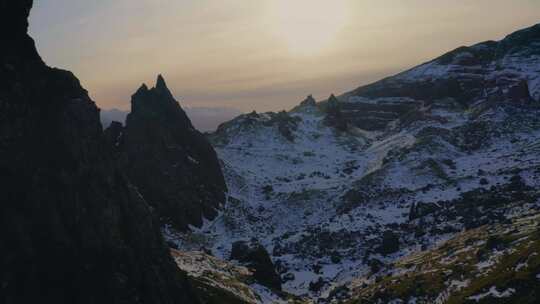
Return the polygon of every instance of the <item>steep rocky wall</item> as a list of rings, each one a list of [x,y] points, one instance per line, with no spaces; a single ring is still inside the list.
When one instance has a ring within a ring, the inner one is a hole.
[[[32,5],[30,0],[0,0],[0,35],[2,39],[0,50],[0,194],[0,303],[195,303],[185,276],[178,271],[160,235],[159,225],[145,201],[117,168],[102,133],[98,109],[72,73],[47,67],[40,58],[32,40],[27,34],[27,18]]]

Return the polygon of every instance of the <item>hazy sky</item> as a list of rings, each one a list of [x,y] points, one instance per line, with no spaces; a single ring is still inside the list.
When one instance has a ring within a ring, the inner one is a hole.
[[[36,0],[31,17],[31,30],[43,58],[50,65],[72,70],[79,78],[94,100],[103,108],[129,108],[130,95],[144,82],[153,84],[156,75],[162,72],[176,97],[189,106],[234,107],[244,111],[289,109],[311,93],[318,99],[326,98],[331,93],[341,93],[428,60],[457,47],[487,40],[497,40],[518,29],[540,23],[540,0],[242,0]]]

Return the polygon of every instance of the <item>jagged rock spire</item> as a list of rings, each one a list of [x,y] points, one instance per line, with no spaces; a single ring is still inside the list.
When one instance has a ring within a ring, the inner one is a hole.
[[[154,91],[158,93],[160,95],[165,95],[163,96],[167,97],[162,99],[174,100],[176,103],[172,94],[168,88],[166,82],[164,78],[160,73],[157,77],[156,83],[154,88],[150,89],[148,87],[144,82],[135,93],[133,96],[144,96],[148,95],[149,92]]]
[[[149,90],[148,89],[147,85],[143,83],[139,88],[134,95],[140,95],[145,93]]]
[[[156,85],[155,87],[156,89],[161,91],[162,90],[168,90],[166,83],[162,75],[160,73],[157,77]]]
[[[144,85],[133,95],[131,112],[127,117],[120,148],[127,161],[126,170],[128,175],[148,202],[155,207],[164,223],[171,224],[177,229],[184,230],[190,225],[201,226],[203,217],[211,219],[217,215],[216,209],[225,201],[226,186],[215,151],[203,135],[194,128],[189,118],[169,90],[162,75],[158,75],[155,87],[148,90]]]
[[[158,92],[158,94],[164,95],[168,100],[173,101],[173,99],[176,104],[178,102],[174,97],[171,92],[167,86],[166,82],[161,73],[157,77],[156,84],[154,89]]]

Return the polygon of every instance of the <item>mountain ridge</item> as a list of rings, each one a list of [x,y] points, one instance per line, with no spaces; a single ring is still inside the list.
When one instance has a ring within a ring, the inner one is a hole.
[[[309,97],[291,111],[244,114],[222,125],[209,137],[220,157],[229,189],[228,203],[218,217],[197,230],[186,234],[166,233],[167,239],[183,249],[198,250],[202,246],[224,260],[229,256],[231,243],[256,239],[267,249],[282,279],[283,290],[317,303],[373,303],[433,303],[434,299],[446,292],[458,294],[458,290],[436,287],[437,294],[407,289],[407,293],[369,294],[370,289],[384,287],[385,276],[401,278],[396,262],[410,255],[428,252],[478,227],[492,227],[540,212],[538,142],[540,138],[539,102],[535,99],[540,61],[540,30],[535,26],[512,34],[505,38],[521,40],[516,48],[506,48],[496,63],[482,54],[494,54],[495,46],[504,43],[490,42],[475,45],[474,54],[467,54],[471,49],[461,48],[404,72],[323,102],[315,102]],[[466,291],[486,301],[492,300],[500,293],[489,293],[493,285],[476,287],[474,278],[469,278],[471,287]],[[534,296],[535,276],[527,276],[528,289],[519,292]],[[478,265],[478,276],[487,276],[488,272]],[[505,295],[504,300],[514,299],[513,294]],[[457,303],[469,303],[462,296]],[[451,284],[450,277],[441,284]]]

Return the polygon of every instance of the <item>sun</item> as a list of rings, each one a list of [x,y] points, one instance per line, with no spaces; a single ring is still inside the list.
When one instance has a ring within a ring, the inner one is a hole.
[[[304,55],[317,53],[331,46],[339,32],[343,29],[346,24],[349,10],[349,0],[271,0],[269,6],[269,12],[271,27],[277,36],[283,39],[292,53]]]

